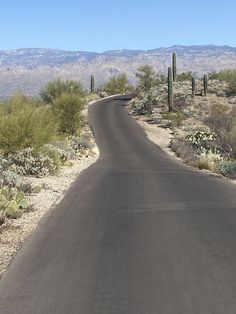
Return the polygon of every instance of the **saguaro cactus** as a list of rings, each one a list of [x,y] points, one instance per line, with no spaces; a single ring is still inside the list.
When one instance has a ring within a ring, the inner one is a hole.
[[[192,98],[196,97],[195,96],[196,84],[195,77],[192,77]]]
[[[91,93],[94,93],[95,84],[95,80],[93,75],[91,75],[91,79],[90,83]]]
[[[172,66],[173,78],[173,82],[176,82],[177,74],[176,58],[176,54],[174,52],[172,55]]]
[[[205,73],[203,80],[204,90],[204,96],[207,96],[208,84],[208,77]]]
[[[169,111],[172,111],[173,107],[173,76],[172,69],[170,66],[168,69],[168,103]]]

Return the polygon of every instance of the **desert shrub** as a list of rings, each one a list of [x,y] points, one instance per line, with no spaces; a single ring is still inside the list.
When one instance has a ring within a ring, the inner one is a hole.
[[[101,97],[96,93],[92,93],[86,96],[86,98],[87,102],[99,100]]]
[[[215,140],[216,144],[220,149],[225,156],[229,158],[236,158],[236,108],[231,109],[225,105],[216,105],[211,108],[210,115],[204,120],[215,134]]]
[[[223,70],[218,72],[213,72],[208,75],[209,77],[209,79],[213,80],[217,80],[222,81],[229,82],[235,79],[236,79],[236,70],[226,69],[227,70]]]
[[[46,155],[44,155],[39,151],[32,148],[28,148],[13,154],[8,155],[8,160],[11,171],[12,170],[21,175],[32,175],[37,177],[46,176],[44,175],[54,174],[57,170],[57,165],[55,165],[52,159]]]
[[[191,71],[186,71],[188,72],[183,72],[179,74],[177,74],[177,80],[178,82],[189,81],[191,82],[193,74]]]
[[[134,114],[141,115],[148,114],[149,116],[152,112],[154,108],[159,108],[163,107],[163,103],[162,102],[158,96],[158,92],[156,88],[152,88],[147,92],[139,92],[136,98],[133,98],[131,101],[131,107]]]
[[[200,153],[204,150],[208,150],[207,151],[212,149],[213,150],[215,146],[214,145],[215,135],[209,132],[203,131],[197,131],[193,133],[186,136],[186,139],[197,152]]]
[[[41,154],[44,156],[48,157],[53,161],[54,169],[53,171],[56,172],[63,166],[68,159],[67,155],[64,152],[64,151],[50,144],[46,144],[48,145],[45,145],[41,148],[40,153]]]
[[[225,161],[221,162],[219,166],[219,170],[221,174],[227,177],[236,179],[236,161]]]
[[[216,168],[216,166],[214,162],[214,161],[209,160],[208,158],[201,157],[198,159],[197,166],[200,170],[204,169],[214,172]]]
[[[57,130],[57,121],[50,108],[43,106],[38,102],[27,97],[21,94],[17,94],[2,106],[0,110],[0,149],[5,154],[11,153],[28,147],[38,148],[42,146],[43,144],[48,143],[56,136]]]
[[[227,82],[229,85],[229,90],[228,90],[230,94],[236,94],[236,71],[234,68],[233,70],[229,69],[227,70],[222,70],[224,71],[210,73],[209,78],[211,79],[215,79],[221,81]]]
[[[133,103],[133,108],[132,106],[134,113],[135,113],[139,115],[147,114],[151,114],[152,110],[155,106],[156,102],[156,99],[154,95],[150,94],[145,94],[147,95],[143,95],[143,97],[139,98]]]
[[[59,132],[62,134],[74,135],[78,133],[79,132],[82,125],[82,111],[86,103],[86,102],[85,98],[80,97],[74,94],[66,92],[67,93],[63,93],[53,101],[52,108],[52,109],[54,113],[58,119],[59,123]]]
[[[178,111],[181,110],[186,109],[188,106],[188,102],[186,97],[182,96],[176,97],[175,95],[174,108],[174,109]]]
[[[53,146],[58,149],[61,153],[61,155],[65,161],[65,162],[72,159],[76,159],[76,155],[74,150],[71,146],[71,139],[67,139],[66,137],[66,139],[54,142],[53,141]]]
[[[197,166],[198,161],[198,157],[195,150],[189,142],[182,138],[178,139],[175,139],[171,141],[171,148],[176,154],[176,155],[184,160],[184,162],[192,166]]]
[[[43,100],[47,103],[52,103],[56,100],[55,99],[62,96],[62,94],[66,93],[70,93],[79,97],[80,98],[84,98],[85,96],[85,92],[81,84],[78,82],[72,80],[68,80],[64,81],[59,79],[53,80],[55,81],[50,82],[41,90],[40,95]]]
[[[71,137],[70,144],[71,148],[76,152],[74,153],[82,152],[84,150],[90,150],[92,147],[92,145],[90,141],[89,137],[85,136],[86,135],[82,135],[78,137],[75,136]]]
[[[103,89],[108,95],[123,94],[133,92],[133,88],[130,84],[127,78],[126,74],[122,73],[117,76],[118,77],[114,76],[110,77],[108,81],[104,86]]]
[[[223,161],[224,159],[224,158],[221,153],[220,150],[215,147],[208,149],[202,148],[200,154],[198,155],[202,158],[210,160],[208,161],[216,162],[216,163],[220,161]]]
[[[183,113],[179,111],[175,112],[167,112],[162,114],[162,118],[166,120],[170,120],[171,124],[171,126],[180,126],[185,119],[186,119],[186,115]]]
[[[138,79],[139,80],[138,91],[149,92],[153,87],[157,86],[160,82],[166,80],[164,79],[165,77],[164,76],[160,76],[158,77],[154,70],[152,66],[148,65],[144,65],[139,67],[137,72],[136,75],[136,76]]]

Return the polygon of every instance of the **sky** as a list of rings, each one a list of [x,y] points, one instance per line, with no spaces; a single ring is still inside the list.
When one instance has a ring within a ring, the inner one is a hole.
[[[137,49],[144,50],[175,45],[203,45],[208,44],[236,46],[236,0],[204,0],[187,0],[171,0],[167,1],[151,0],[120,0],[116,1],[102,0],[97,1],[89,0],[37,0],[0,0],[1,7],[0,14],[0,50],[6,50],[29,47],[34,48],[50,48],[68,50],[76,50],[102,52],[107,50],[122,49]]]

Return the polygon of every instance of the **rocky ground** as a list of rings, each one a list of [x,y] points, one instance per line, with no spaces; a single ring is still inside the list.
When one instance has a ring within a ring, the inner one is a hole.
[[[226,108],[229,112],[235,110],[236,106],[236,97],[228,94],[228,86],[225,82],[221,82],[217,80],[209,80],[207,96],[205,98],[203,91],[203,84],[201,80],[196,80],[196,95],[192,99],[192,89],[191,82],[187,81],[174,83],[174,107],[173,112],[168,112],[167,95],[167,84],[161,84],[157,87],[153,88],[149,93],[139,93],[137,97],[130,102],[129,109],[131,113],[139,122],[143,126],[147,133],[156,143],[173,156],[177,154],[171,150],[175,146],[170,144],[182,140],[196,132],[202,132],[211,133],[212,131],[206,122],[207,118],[211,116],[215,107]],[[209,170],[217,172],[216,162],[209,159],[201,168],[205,170]],[[192,161],[188,159],[188,164],[198,167],[196,160]],[[215,154],[207,154],[206,158],[216,158]]]

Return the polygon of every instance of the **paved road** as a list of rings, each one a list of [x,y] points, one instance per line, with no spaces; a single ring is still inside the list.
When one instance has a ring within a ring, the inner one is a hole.
[[[6,278],[0,282],[0,314],[37,314],[41,313],[70,314],[189,314],[193,313],[236,314],[236,187],[225,180],[194,171],[173,160],[147,139],[144,133],[126,111],[126,100],[119,98],[115,100],[105,100],[93,106],[90,111],[93,128],[101,151],[101,158],[78,179],[56,210],[51,213],[16,258]]]

